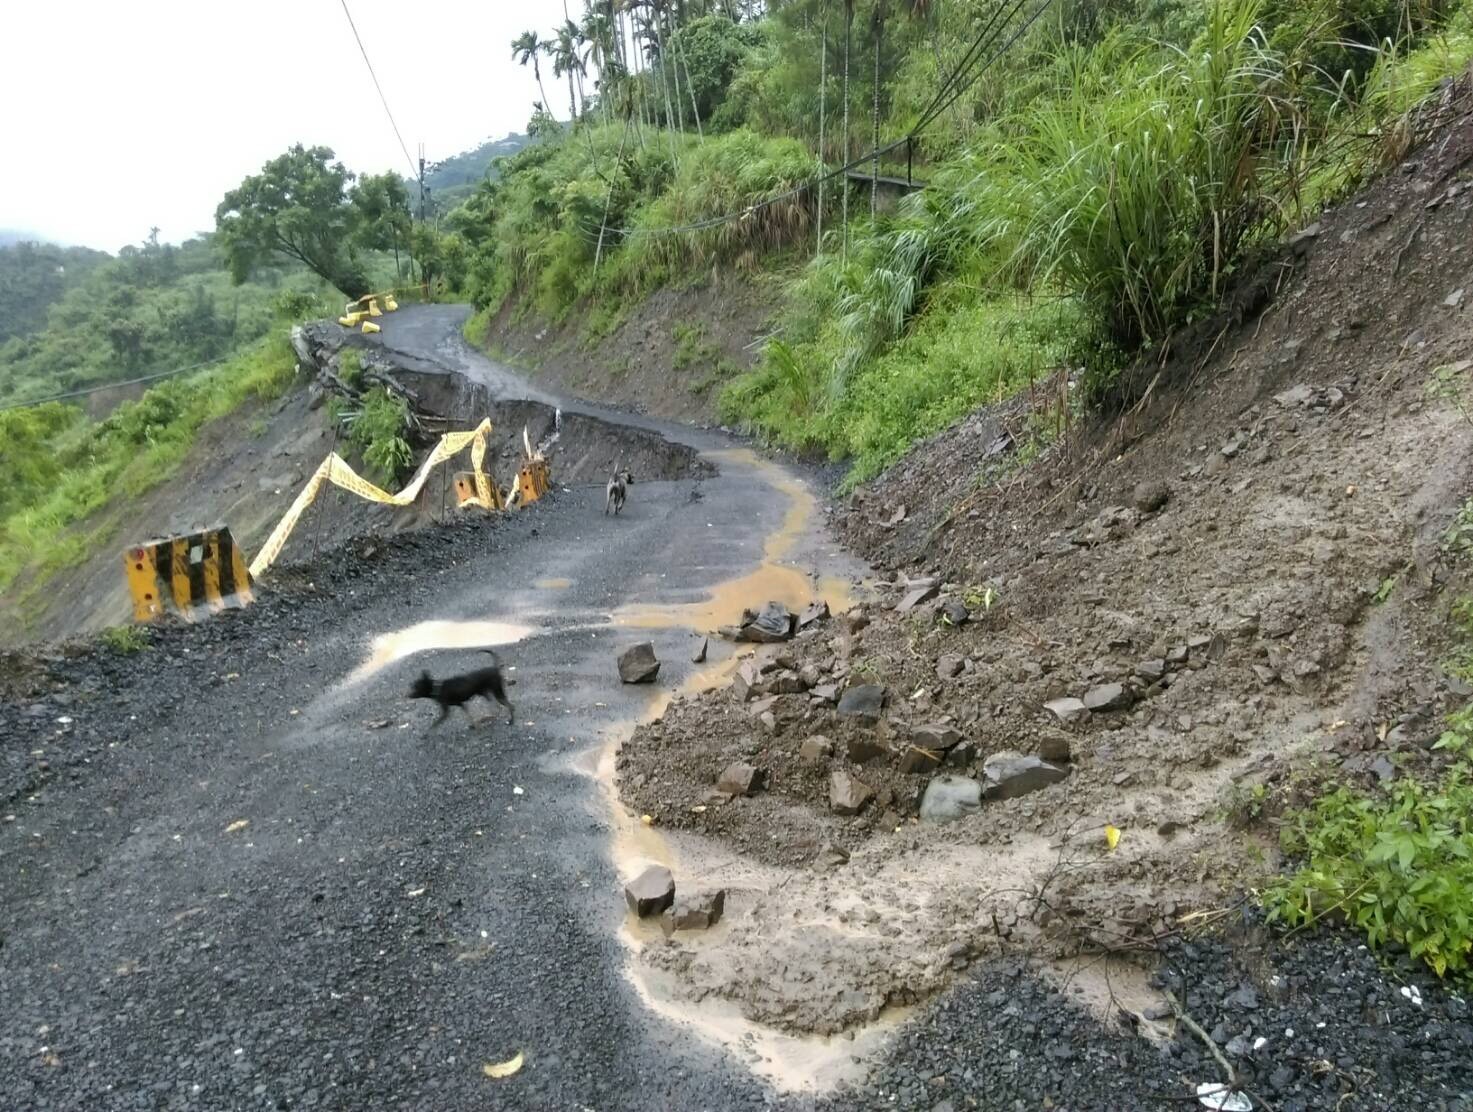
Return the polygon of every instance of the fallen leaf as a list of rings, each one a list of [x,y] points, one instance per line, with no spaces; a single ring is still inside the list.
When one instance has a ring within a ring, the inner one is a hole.
[[[641,816],[641,822],[647,826],[653,826],[655,821],[653,816],[649,814],[645,814]]]
[[[415,898],[421,896],[427,891],[427,887],[422,887],[409,890],[405,893],[408,898]]]
[[[524,794],[524,790],[522,787],[514,785],[513,790],[513,794],[519,796]]]
[[[707,809],[706,805],[695,805],[690,808],[691,813],[698,814],[704,813]]]
[[[487,1077],[499,1079],[511,1076],[520,1070],[524,1061],[523,1053],[519,1052],[512,1058],[502,1063],[487,1063],[482,1066],[483,1072]]]
[[[1121,835],[1121,831],[1116,827],[1107,823],[1104,828],[1104,836],[1107,849],[1113,851],[1118,845]]]
[[[245,819],[239,819],[229,824],[225,829],[225,834],[233,833],[246,828],[249,824],[249,820]]]

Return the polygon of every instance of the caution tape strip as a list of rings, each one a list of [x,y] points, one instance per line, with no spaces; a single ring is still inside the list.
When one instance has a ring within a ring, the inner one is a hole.
[[[484,419],[476,429],[444,434],[411,481],[397,493],[389,493],[361,477],[335,452],[329,453],[310,478],[257,554],[249,569],[252,578],[258,578],[274,563],[303,513],[314,501],[324,483],[329,483],[369,501],[399,507],[414,503],[435,465],[461,451],[469,444],[477,494],[463,503],[491,510],[502,500],[492,487],[483,465],[492,426],[489,419]]]

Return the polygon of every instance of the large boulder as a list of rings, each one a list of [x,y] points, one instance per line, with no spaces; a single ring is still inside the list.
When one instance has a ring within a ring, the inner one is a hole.
[[[785,641],[792,637],[796,623],[796,616],[785,606],[779,602],[769,601],[755,614],[744,620],[739,636],[739,640],[761,643],[773,643]]]
[[[675,884],[671,870],[662,866],[650,866],[625,886],[626,900],[630,909],[641,918],[658,914],[673,904],[675,896]]]
[[[920,819],[925,822],[942,823],[953,821],[980,810],[982,798],[982,785],[977,781],[965,777],[950,775],[934,777],[927,786],[922,798],[920,810]]]
[[[986,794],[989,799],[1003,800],[1025,795],[1066,779],[1070,772],[1035,756],[1010,753],[998,753],[983,761],[983,773],[987,783]]]
[[[616,660],[621,681],[627,684],[652,682],[658,675],[660,663],[657,659],[651,642],[642,642],[622,650]]]
[[[848,772],[836,771],[830,775],[830,808],[839,815],[857,815],[874,795],[873,789]]]

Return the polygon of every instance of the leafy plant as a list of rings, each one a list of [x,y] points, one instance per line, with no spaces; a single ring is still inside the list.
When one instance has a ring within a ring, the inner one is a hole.
[[[360,410],[352,418],[349,427],[349,441],[360,448],[365,462],[382,482],[393,483],[412,463],[413,453],[404,435],[408,428],[408,405],[403,399],[380,387],[364,394]]]
[[[344,347],[338,355],[338,373],[345,384],[355,389],[361,384],[363,375],[363,365],[361,353],[356,348]]]
[[[1437,782],[1427,785],[1409,777],[1398,781],[1385,798],[1366,797],[1343,787],[1321,798],[1310,809],[1297,815],[1282,831],[1283,849],[1304,861],[1297,870],[1266,890],[1265,900],[1271,919],[1293,926],[1306,925],[1333,914],[1364,933],[1373,949],[1397,941],[1441,975],[1467,976],[1473,967],[1473,907],[1467,897],[1473,886],[1473,796],[1465,764],[1456,764]]]

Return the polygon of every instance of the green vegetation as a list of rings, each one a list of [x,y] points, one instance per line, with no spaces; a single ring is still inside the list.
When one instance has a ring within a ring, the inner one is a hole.
[[[693,0],[681,5],[586,6],[584,19],[512,43],[513,56],[542,75],[539,58],[568,83],[570,123],[553,121],[545,91],[531,126],[539,141],[504,160],[446,221],[463,250],[463,270],[445,269],[482,311],[504,308],[560,322],[576,307],[591,335],[656,286],[698,281],[719,268],[792,272],[788,302],[760,366],[721,392],[723,417],[783,445],[853,460],[852,482],[878,472],[916,439],[1067,364],[1084,370],[1072,405],[1127,403],[1143,386],[1121,375],[1139,353],[1212,310],[1250,254],[1406,150],[1408,111],[1473,56],[1473,0],[1409,7],[1397,0],[1316,0],[1307,7],[1271,0],[1069,2],[1054,6],[1002,58],[927,114],[990,18],[991,9],[915,2],[792,0],[753,18],[736,5]],[[908,154],[927,187],[888,210],[866,184],[811,184],[816,172],[905,134],[924,117],[920,148],[889,152],[864,168],[903,175]],[[589,65],[598,70],[597,97],[585,91]],[[692,362],[695,350],[677,342],[676,359]]]
[[[1284,851],[1299,862],[1296,869],[1267,888],[1263,898],[1272,918],[1294,927],[1305,926],[1331,915],[1363,932],[1374,949],[1395,941],[1442,976],[1451,974],[1467,980],[1473,972],[1473,774],[1473,703],[1449,712],[1442,732],[1432,748],[1447,758],[1440,773],[1424,780],[1404,773],[1386,792],[1370,794],[1342,787],[1318,799],[1309,808],[1289,816],[1281,836]],[[1448,667],[1452,674],[1473,681],[1473,595],[1462,595],[1451,605],[1451,626],[1460,642]],[[1461,507],[1443,542],[1446,556],[1464,566],[1473,552],[1473,503],[1473,499]]]
[[[91,271],[109,259],[105,253],[85,248],[63,248],[50,244],[22,242],[0,248],[0,341],[0,346],[11,338],[36,331],[43,327],[48,309],[69,290],[77,287]]]
[[[201,426],[228,414],[248,399],[270,399],[283,393],[293,378],[295,358],[282,328],[243,352],[207,371],[166,381],[146,392],[139,400],[122,404],[102,422],[88,423],[78,409],[55,402],[28,408],[0,411],[0,433],[12,479],[0,502],[0,591],[6,590],[27,566],[37,569],[37,579],[87,558],[106,538],[100,529],[85,537],[70,530],[118,497],[136,497],[164,482],[178,468]]]
[[[295,145],[225,195],[216,210],[217,239],[234,282],[244,284],[261,265],[288,260],[301,265],[353,300],[373,291],[374,283],[363,255],[365,251],[394,251],[397,274],[400,248],[410,249],[410,219],[407,188],[400,176],[389,173],[358,178],[334,159],[331,148]]]
[[[404,399],[379,387],[365,393],[360,408],[355,412],[342,411],[337,416],[347,424],[347,437],[350,443],[359,448],[364,460],[380,483],[392,483],[407,469],[413,458],[411,449],[405,437],[408,426],[409,410]]]
[[[135,625],[108,627],[100,636],[100,640],[115,652],[126,655],[136,653],[146,648],[149,642],[148,636],[144,629]]]
[[[234,288],[221,269],[220,257],[210,237],[197,238],[178,246],[160,243],[154,234],[143,245],[126,247],[115,257],[92,262],[48,305],[42,322],[0,344],[0,407],[200,364],[223,357],[257,339],[279,318],[296,319],[332,311],[321,282],[300,268],[261,269],[253,282]],[[0,274],[16,252],[26,252],[27,245],[0,250]]]

